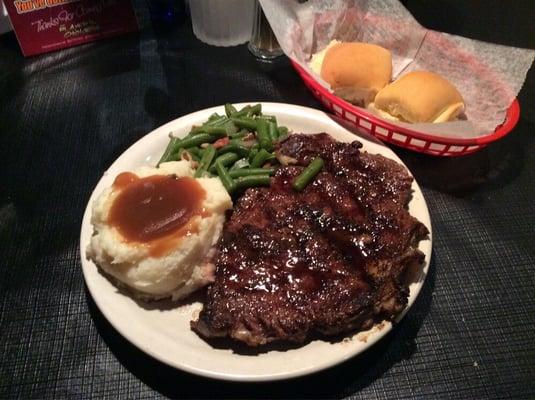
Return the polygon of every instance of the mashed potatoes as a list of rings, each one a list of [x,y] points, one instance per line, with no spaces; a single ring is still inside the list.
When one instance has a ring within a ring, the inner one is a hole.
[[[196,227],[177,239],[172,237],[172,246],[155,255],[148,243],[138,243],[126,240],[116,227],[110,224],[110,211],[121,189],[113,186],[105,190],[93,204],[91,221],[95,231],[87,250],[87,255],[107,273],[142,297],[148,299],[157,299],[169,297],[176,299],[182,298],[213,280],[213,266],[209,261],[209,252],[216,243],[221,233],[225,217],[225,211],[232,207],[232,200],[218,178],[200,178],[196,180],[205,193],[202,203],[203,214],[192,216],[189,223]],[[133,172],[140,178],[144,178],[159,175],[182,177],[193,177],[193,171],[188,161],[162,163],[159,168],[143,167]]]

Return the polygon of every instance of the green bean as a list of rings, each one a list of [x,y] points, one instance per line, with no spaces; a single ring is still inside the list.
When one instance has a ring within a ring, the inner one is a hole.
[[[232,122],[238,127],[241,128],[245,128],[249,130],[253,131],[257,129],[257,123],[255,119],[246,117],[242,117],[238,118],[233,116],[234,117],[231,117]]]
[[[189,134],[192,135],[204,132],[204,130],[208,127],[213,127],[220,126],[224,124],[230,120],[225,116],[217,116],[217,117],[213,119],[206,122],[199,126],[195,126],[191,129]]]
[[[269,122],[274,122],[276,125],[277,121],[277,120],[275,116],[271,115],[261,115],[256,118],[259,118],[264,119],[268,121]]]
[[[244,142],[239,138],[232,138],[229,140],[229,144],[241,145],[242,146],[246,147]]]
[[[241,157],[247,157],[249,154],[249,149],[246,147],[238,143],[232,143],[231,141],[231,143],[217,150],[217,155],[226,154],[224,153],[232,152],[237,154]]]
[[[314,178],[321,170],[323,168],[324,162],[319,156],[309,163],[309,164],[301,173],[301,174],[297,176],[293,182],[293,188],[298,191],[302,191]]]
[[[278,139],[278,133],[277,124],[274,122],[268,122],[268,130],[271,141],[274,141]]]
[[[235,180],[234,183],[233,191],[243,190],[250,187],[265,186],[269,186],[270,182],[270,176],[265,174],[263,175],[254,175],[241,177]]]
[[[222,125],[226,131],[227,136],[230,136],[234,134],[238,131],[238,127],[230,120],[228,120]]]
[[[218,139],[218,136],[205,133],[200,133],[200,134],[182,139],[179,144],[182,147],[186,148],[191,147],[198,146],[204,143],[209,143],[213,142]]]
[[[177,152],[172,154],[168,157],[167,162],[172,161],[177,161],[181,159],[182,155],[182,154],[184,150],[182,147],[180,147]]]
[[[231,134],[229,134],[229,138],[230,137],[233,139],[241,139],[248,135],[249,133],[250,132],[246,129],[241,129],[241,130],[235,133]]]
[[[187,152],[189,154],[190,158],[196,161],[200,161],[201,157],[199,153],[200,152],[194,151],[199,149],[195,147],[190,147],[192,148],[183,149],[179,150],[178,155],[179,153],[179,159],[182,159],[182,156],[183,152]]]
[[[250,164],[251,169],[252,168],[258,168],[262,166],[265,162],[273,157],[273,155],[264,149],[260,149],[258,153],[255,156]]]
[[[251,162],[253,161],[255,156],[258,154],[259,150],[259,146],[257,143],[256,145],[252,146],[249,153],[249,158],[248,156],[249,163],[253,163]]]
[[[232,104],[228,103],[224,105],[225,111],[225,112],[228,118],[229,117],[234,114],[238,112],[237,110]]]
[[[229,174],[225,167],[217,160],[216,161],[214,165],[218,175],[223,185],[227,191],[227,192],[232,193],[235,189],[236,184]]]
[[[272,141],[271,140],[269,134],[268,122],[265,120],[261,119],[257,119],[257,137],[260,147],[267,150],[267,151],[271,151],[273,147]]]
[[[221,126],[230,121],[226,116],[220,116],[219,118],[213,121],[208,122],[204,125],[209,126]]]
[[[227,135],[227,131],[226,128],[222,127],[205,127],[204,129],[203,127],[203,132],[208,134],[217,136],[218,137],[223,137]]]
[[[192,128],[186,137],[186,138],[189,137],[202,133],[203,133],[203,127],[205,126],[193,126]]]
[[[250,108],[247,114],[250,116],[253,115],[261,115],[262,113],[262,109],[261,104],[257,104],[255,105],[250,107]]]
[[[208,117],[208,121],[212,121],[221,117],[216,111],[215,113],[211,114],[209,118]]]
[[[249,167],[249,162],[247,158],[243,158],[235,162],[229,170],[229,171],[231,170],[247,168]]]
[[[216,173],[215,163],[219,162],[222,166],[226,167],[233,164],[234,163],[239,159],[239,156],[235,153],[228,152],[217,157],[213,165],[209,168],[209,172],[214,173]]]
[[[200,158],[202,157],[202,150],[198,147],[190,147],[185,149],[187,152]]]
[[[182,149],[181,147],[176,153],[172,154],[168,161],[178,161],[182,158],[182,154],[184,151],[183,147]]]
[[[247,105],[240,110],[233,114],[232,117],[234,117],[238,118],[244,116],[246,116],[249,112],[251,108],[251,106],[249,105]]]
[[[196,177],[201,177],[206,173],[212,162],[215,156],[216,152],[215,148],[211,145],[209,145],[204,151],[199,165],[194,175]]]
[[[202,157],[197,156],[196,154],[192,154],[188,152],[190,155],[191,159],[197,162],[200,162],[201,158]]]
[[[158,160],[157,166],[164,162],[170,161],[172,156],[177,153],[180,148],[181,144],[181,140],[179,138],[173,137],[169,142],[162,156],[159,161]]]
[[[284,126],[279,126],[278,129],[278,136],[279,140],[281,140],[287,137],[288,133],[288,128]]]
[[[232,178],[237,178],[241,177],[250,176],[267,175],[268,176],[273,174],[275,170],[272,168],[266,169],[268,168],[240,168],[242,169],[238,169],[230,170],[229,173]]]

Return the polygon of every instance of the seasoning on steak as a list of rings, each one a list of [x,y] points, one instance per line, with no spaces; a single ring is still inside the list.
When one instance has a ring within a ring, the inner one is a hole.
[[[336,142],[326,134],[312,135],[290,135],[277,149],[278,156],[295,163],[278,169],[269,188],[249,188],[238,201],[225,226],[216,257],[216,280],[208,290],[206,302],[198,320],[191,323],[192,329],[205,338],[228,337],[255,346],[277,341],[302,342],[316,334],[332,335],[353,330],[370,328],[376,320],[393,319],[406,306],[408,291],[405,275],[410,266],[421,266],[425,256],[415,247],[428,233],[425,226],[409,214],[406,207],[410,199],[412,179],[404,167],[385,157],[361,152],[359,142],[347,143]],[[312,159],[318,156],[324,158],[325,166],[312,183],[299,193],[292,188],[292,181]]]

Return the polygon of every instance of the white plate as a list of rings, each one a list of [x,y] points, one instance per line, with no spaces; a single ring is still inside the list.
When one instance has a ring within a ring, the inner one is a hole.
[[[82,267],[87,286],[98,307],[115,329],[141,350],[166,364],[191,373],[219,379],[242,381],[267,381],[295,377],[318,371],[339,363],[362,352],[387,334],[392,325],[387,322],[381,330],[375,328],[366,334],[360,333],[336,343],[317,340],[299,348],[282,351],[275,350],[254,355],[239,355],[228,349],[213,348],[190,330],[190,319],[195,318],[202,306],[199,302],[168,309],[143,308],[130,297],[118,291],[112,283],[99,273],[94,263],[86,259],[86,249],[92,233],[90,222],[91,204],[102,190],[111,185],[115,176],[120,172],[132,170],[144,164],[155,165],[168,142],[168,135],[171,131],[178,135],[185,135],[193,125],[202,123],[214,112],[225,113],[222,106],[193,113],[170,122],[142,138],[121,155],[104,174],[91,196],[84,215],[81,230],[81,243]],[[287,126],[293,131],[307,133],[328,132],[338,140],[347,142],[359,139],[367,152],[382,154],[401,163],[400,159],[387,147],[355,136],[334,122],[324,112],[299,106],[277,103],[262,103],[263,112],[277,116],[279,124]],[[425,264],[419,280],[411,284],[408,306],[400,316],[399,321],[414,302],[425,280],[431,255],[431,235],[429,240],[422,241],[419,246],[425,255]],[[410,213],[432,230],[427,207],[419,186],[413,182],[414,194],[409,206]]]

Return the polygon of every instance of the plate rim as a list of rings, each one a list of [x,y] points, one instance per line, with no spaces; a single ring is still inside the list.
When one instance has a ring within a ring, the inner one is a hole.
[[[291,379],[321,371],[342,363],[365,352],[390,332],[403,318],[416,301],[427,278],[432,254],[432,225],[430,215],[424,195],[417,181],[413,178],[413,191],[417,190],[421,198],[426,221],[422,221],[429,231],[428,239],[421,242],[426,249],[424,265],[422,269],[423,277],[415,288],[414,296],[410,293],[407,305],[395,319],[395,323],[387,323],[385,327],[370,334],[363,348],[355,352],[348,351],[343,357],[333,359],[318,365],[314,365],[298,369],[294,371],[259,375],[215,372],[171,359],[171,357],[165,357],[154,351],[130,332],[119,325],[110,314],[102,300],[98,295],[97,290],[89,274],[88,268],[97,268],[93,262],[86,259],[85,229],[92,229],[90,221],[93,201],[101,191],[99,187],[109,170],[126,158],[129,152],[143,142],[156,135],[161,131],[172,131],[171,127],[182,119],[189,119],[204,115],[208,117],[212,112],[223,112],[223,104],[189,113],[174,119],[154,129],[137,140],[119,155],[105,170],[90,194],[83,216],[80,232],[80,256],[84,281],[93,300],[104,317],[117,332],[131,344],[149,356],[173,368],[203,377],[228,381],[255,382],[264,382]],[[312,108],[286,103],[255,101],[233,103],[238,107],[259,103],[265,108],[283,108],[285,113],[300,117],[304,116],[294,114],[309,114],[326,122],[330,122],[354,136],[356,140],[372,143],[369,139],[363,138],[356,135],[330,118],[328,113]],[[404,166],[412,177],[412,172],[393,151],[382,143],[388,154],[384,156],[392,159]]]

